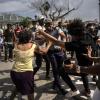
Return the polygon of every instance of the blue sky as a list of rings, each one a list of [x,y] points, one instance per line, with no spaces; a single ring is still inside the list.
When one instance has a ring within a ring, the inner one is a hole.
[[[19,15],[32,17],[32,19],[37,11],[33,9],[29,8],[30,2],[33,0],[0,0],[0,13],[8,12],[9,13],[15,13]],[[83,0],[83,2],[79,9],[71,13],[66,17],[69,19],[79,17],[80,17],[85,20],[89,20],[98,19],[99,17],[99,8],[98,4],[99,0]],[[79,0],[69,0],[70,2],[70,8],[73,8],[71,7],[76,6],[78,1],[81,1]],[[61,3],[64,4],[64,2],[61,2],[64,0],[60,0],[60,4],[59,2],[60,5]]]

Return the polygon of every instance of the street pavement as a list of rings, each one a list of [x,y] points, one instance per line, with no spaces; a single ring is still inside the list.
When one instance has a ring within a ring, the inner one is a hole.
[[[53,82],[52,69],[50,72],[50,76],[51,78],[49,80],[45,79],[45,67],[44,62],[42,67],[38,72],[35,77],[36,88],[35,86],[34,91],[35,91],[34,94],[34,100],[91,100],[91,98],[92,96],[96,85],[95,86],[95,82],[92,82],[90,74],[89,77],[89,83],[91,90],[91,97],[89,98],[88,98],[85,96],[81,94],[75,97],[69,98],[67,98],[62,95],[58,92],[52,89],[52,80]],[[0,100],[9,100],[9,98],[11,95],[14,88],[14,84],[12,82],[10,78],[10,71],[12,67],[13,63],[14,62],[4,62],[0,61]],[[71,78],[73,81],[75,85],[80,92],[82,92],[82,90],[84,90],[83,84],[80,77],[75,77],[71,76]],[[61,83],[63,88],[67,90],[65,91],[70,91],[70,88],[64,83],[62,79],[61,78]],[[27,100],[26,97],[26,96],[21,97],[19,93],[14,100]]]

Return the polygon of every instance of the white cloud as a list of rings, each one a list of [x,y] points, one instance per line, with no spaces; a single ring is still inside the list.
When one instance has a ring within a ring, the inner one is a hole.
[[[29,2],[36,1],[38,0],[0,0],[0,13],[5,12],[10,12],[25,16],[35,17],[33,16],[38,13],[40,13],[34,10],[35,9],[30,9],[28,5],[31,3]],[[79,17],[85,20],[97,19],[95,18],[99,19],[99,0],[83,0],[83,3],[78,10],[74,11],[67,16],[68,19],[70,19],[74,18]],[[70,2],[70,8],[77,6],[81,0],[69,0]],[[58,0],[61,2],[58,4],[65,4],[65,1],[67,0]]]
[[[1,2],[0,5],[0,10],[1,14],[3,12],[10,12],[17,11],[26,10],[30,8],[28,7],[26,2],[26,5],[24,2],[24,5],[21,1],[20,3],[19,0],[18,1],[14,0],[16,1],[12,0],[14,1]]]
[[[99,0],[83,0],[83,4],[81,5],[79,9],[69,14],[70,15],[66,18],[70,18],[68,19],[79,17],[85,20],[91,20],[98,19],[99,21]],[[77,2],[76,1],[76,3],[77,3]]]

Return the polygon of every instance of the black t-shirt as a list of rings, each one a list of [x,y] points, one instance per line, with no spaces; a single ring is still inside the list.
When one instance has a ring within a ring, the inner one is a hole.
[[[83,43],[85,42],[79,41],[75,41],[71,42],[67,42],[65,43],[65,47],[67,51],[75,51],[77,60],[78,61],[78,65],[83,66],[87,66],[92,65],[93,61],[84,55],[82,54],[87,54],[86,44]]]
[[[97,50],[97,46],[96,42],[99,37],[96,35],[92,35],[92,33],[85,33],[84,36],[84,40],[86,41],[90,41],[91,43],[92,50],[95,51]]]
[[[5,37],[4,41],[7,42],[13,42],[14,33],[10,31],[8,30],[9,29],[5,30],[4,35],[4,39]]]

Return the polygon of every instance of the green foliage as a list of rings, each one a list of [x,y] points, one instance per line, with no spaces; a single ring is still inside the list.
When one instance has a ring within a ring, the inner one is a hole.
[[[29,23],[33,20],[31,18],[27,17],[26,17],[19,23],[25,27],[28,27]]]

